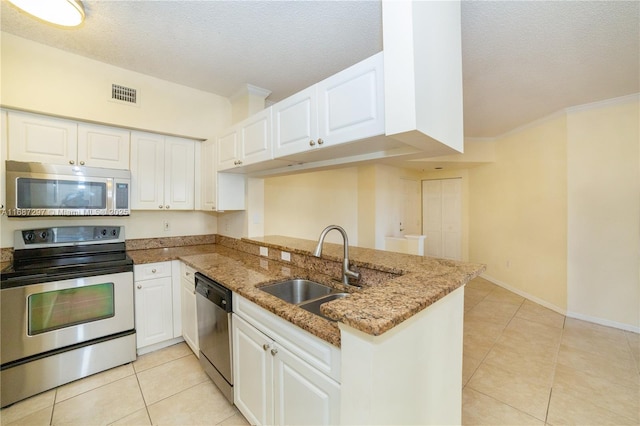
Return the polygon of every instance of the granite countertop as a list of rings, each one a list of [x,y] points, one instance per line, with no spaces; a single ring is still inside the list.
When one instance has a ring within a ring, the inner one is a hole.
[[[343,250],[342,245],[325,243],[322,259],[311,257],[316,241],[277,236],[236,240],[221,237],[221,244],[207,244],[168,248],[129,250],[129,254],[136,264],[173,260],[178,259],[251,301],[336,346],[340,346],[340,332],[336,321],[344,323],[365,333],[377,336],[394,327],[476,277],[485,269],[484,265],[418,256],[354,247],[350,247],[351,264],[362,274],[362,289],[346,287],[339,282]],[[308,312],[260,290],[258,287],[292,277],[310,279],[352,294],[347,297],[323,304],[321,308],[324,315],[335,320],[331,321]],[[281,250],[291,253],[291,262],[279,262]],[[269,257],[263,257],[258,255],[260,246],[269,248]]]

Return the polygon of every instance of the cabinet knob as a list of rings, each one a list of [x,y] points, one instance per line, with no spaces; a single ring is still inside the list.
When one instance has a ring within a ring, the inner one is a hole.
[[[324,143],[323,139],[319,138],[317,143],[319,144],[317,145],[322,145]]]
[[[151,272],[155,274],[157,271],[155,268],[154,269],[153,268]]]
[[[75,161],[73,160],[69,160],[69,164],[72,165],[76,164],[75,163]]]
[[[163,205],[161,205],[157,206],[161,209],[163,208]]]
[[[270,345],[266,343],[264,345],[263,343],[263,347],[262,345],[264,351],[267,351],[270,347]]]
[[[309,143],[310,146],[314,146],[315,145],[315,141],[314,140],[310,140]]]
[[[80,165],[85,165],[85,161],[80,161]]]
[[[186,276],[190,276],[192,274],[189,272],[185,272]]]
[[[166,209],[170,209],[170,205],[166,205],[165,208]]]
[[[141,289],[142,287],[143,286],[139,284],[138,286],[137,284],[137,289]]]
[[[274,357],[278,352],[277,348],[273,348],[272,350],[271,348],[271,353]]]

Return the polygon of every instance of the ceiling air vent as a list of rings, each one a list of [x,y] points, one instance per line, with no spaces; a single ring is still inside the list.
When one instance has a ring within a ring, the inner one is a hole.
[[[111,99],[122,102],[132,104],[137,104],[138,99],[137,98],[137,93],[136,89],[130,88],[116,84],[112,84]]]

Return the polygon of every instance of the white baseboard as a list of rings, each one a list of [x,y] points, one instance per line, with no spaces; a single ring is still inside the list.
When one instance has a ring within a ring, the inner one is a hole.
[[[640,327],[635,327],[631,325],[617,322],[609,320],[590,316],[574,312],[568,311],[566,315],[568,317],[594,323],[605,326],[619,329],[636,333],[640,333]]]
[[[484,273],[479,276],[503,288],[519,295],[529,300],[563,315],[570,318],[577,319],[605,326],[619,329],[636,333],[640,333],[640,327],[636,327],[631,325],[617,322],[609,320],[568,311],[539,298],[507,284]]]
[[[521,296],[531,301],[536,303],[563,315],[567,316],[567,311],[557,306],[521,290],[513,287],[503,282],[484,273],[479,276],[497,285]]]

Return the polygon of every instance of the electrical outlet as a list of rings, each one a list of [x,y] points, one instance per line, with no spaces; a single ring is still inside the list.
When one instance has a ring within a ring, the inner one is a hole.
[[[260,247],[259,251],[261,256],[268,256],[268,248],[266,247]]]
[[[287,261],[290,262],[291,260],[291,256],[289,252],[282,251],[281,254],[281,258],[283,261]]]
[[[168,221],[164,221],[163,225],[164,231],[168,231],[170,230],[170,226]]]

